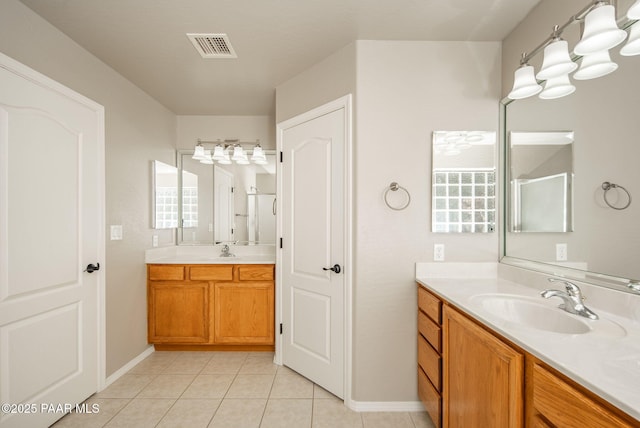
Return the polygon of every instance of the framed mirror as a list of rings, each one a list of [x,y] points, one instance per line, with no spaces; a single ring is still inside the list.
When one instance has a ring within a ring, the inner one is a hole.
[[[576,80],[572,82],[576,88],[574,94],[554,100],[545,100],[535,97],[513,101],[505,100],[502,104],[502,122],[501,139],[505,145],[505,190],[512,186],[508,180],[515,179],[514,171],[522,160],[517,152],[509,153],[510,137],[524,131],[537,135],[554,130],[571,130],[571,148],[572,168],[568,167],[568,143],[564,149],[565,153],[555,153],[547,164],[564,163],[564,167],[556,166],[549,174],[565,172],[574,178],[569,182],[571,203],[558,196],[554,202],[547,202],[546,208],[535,214],[538,218],[552,211],[559,212],[567,209],[567,217],[572,223],[566,230],[541,230],[537,233],[523,233],[505,224],[503,246],[503,262],[551,274],[560,274],[566,277],[590,282],[628,292],[640,278],[640,223],[637,218],[640,207],[636,202],[640,189],[640,170],[637,166],[640,129],[636,114],[640,109],[640,97],[636,96],[637,78],[640,72],[640,62],[637,57],[625,57],[612,50],[611,57],[620,67],[614,73],[592,80]],[[507,220],[514,215],[514,195],[508,195],[505,215]],[[605,183],[613,183],[624,188],[616,187],[605,192]]]
[[[432,141],[432,232],[447,233],[485,233],[494,231],[496,214],[495,183],[496,171],[495,160],[496,132],[476,131],[434,131]]]
[[[268,163],[260,165],[252,163],[245,165],[234,163],[228,165],[203,163],[197,159],[193,159],[194,150],[181,150],[177,152],[180,181],[180,223],[178,227],[177,245],[210,245],[222,243],[230,243],[250,245],[264,244],[275,245],[275,163],[276,158],[274,150],[263,150]]]
[[[178,171],[176,167],[154,160],[152,163],[152,185],[153,189],[152,194],[152,228],[157,229],[169,229],[178,227],[179,214],[178,203]]]

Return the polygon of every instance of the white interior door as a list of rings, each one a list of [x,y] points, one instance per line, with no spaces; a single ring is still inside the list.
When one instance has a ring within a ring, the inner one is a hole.
[[[346,137],[345,108],[341,107],[285,128],[281,131],[282,163],[282,228],[283,248],[281,253],[282,303],[282,362],[339,397],[344,398],[345,348],[345,267],[345,214],[345,151]]]
[[[234,197],[233,189],[234,187],[234,177],[233,173],[222,168],[214,166],[214,241],[217,242],[227,242],[234,241],[235,230]]]
[[[65,414],[61,407],[49,413],[42,405],[78,404],[97,390],[102,377],[99,353],[100,341],[101,293],[103,269],[93,273],[83,272],[88,265],[104,262],[104,178],[104,113],[102,107],[5,56],[0,53],[0,403],[16,404],[0,412],[0,427],[46,427]],[[27,414],[18,404],[29,405]]]

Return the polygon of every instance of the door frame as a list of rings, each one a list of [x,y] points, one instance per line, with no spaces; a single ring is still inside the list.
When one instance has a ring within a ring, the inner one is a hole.
[[[95,333],[97,338],[97,393],[106,387],[106,310],[105,281],[106,277],[105,270],[107,266],[105,244],[106,225],[105,218],[105,197],[106,193],[105,186],[106,181],[105,170],[105,110],[103,106],[89,98],[0,52],[0,67],[36,85],[58,93],[86,107],[95,113],[97,128],[97,138],[96,145],[98,156],[98,163],[94,166],[98,175],[98,227],[96,231],[98,261],[105,267],[91,274],[97,276],[96,280],[97,292],[97,329]]]
[[[352,154],[353,150],[352,127],[352,95],[349,94],[289,119],[276,124],[277,144],[277,152],[282,153],[284,132],[288,129],[338,110],[343,110],[344,128],[344,186],[343,190],[344,222],[345,227],[344,234],[344,277],[344,368],[344,401],[348,408],[353,408],[352,397],[352,327],[353,323],[352,314],[353,276],[354,270],[352,260],[353,234],[352,230],[353,216],[353,199]],[[279,334],[282,317],[283,298],[282,293],[282,249],[276,244],[275,312],[275,329],[276,333],[274,362],[282,366],[282,334]],[[282,162],[277,162],[276,171],[276,183],[277,213],[281,213],[283,208]],[[277,215],[276,224],[276,240],[283,235],[282,216]]]

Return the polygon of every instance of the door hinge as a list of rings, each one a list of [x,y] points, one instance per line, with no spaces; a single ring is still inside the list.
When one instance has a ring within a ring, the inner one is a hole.
[[[284,162],[283,161],[283,153],[284,152],[280,151],[280,163]]]
[[[279,327],[280,329],[280,334],[283,334],[283,325],[281,322]]]
[[[280,249],[284,248],[283,247],[283,238],[280,238]]]
[[[231,189],[231,193],[234,193],[234,188],[232,185]]]

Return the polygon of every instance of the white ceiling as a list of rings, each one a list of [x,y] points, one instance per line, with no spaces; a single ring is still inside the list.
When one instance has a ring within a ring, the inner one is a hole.
[[[501,41],[519,23],[540,0],[20,0],[26,5],[175,113],[182,115],[273,115],[276,86],[355,40]],[[202,59],[188,39],[185,33],[227,33],[238,59]]]

